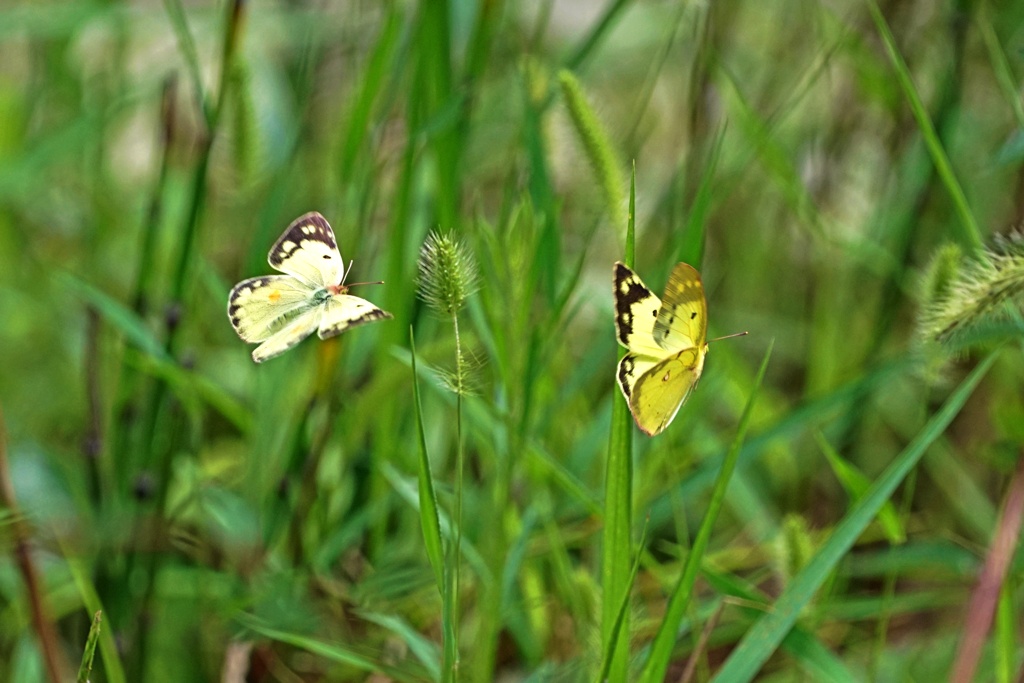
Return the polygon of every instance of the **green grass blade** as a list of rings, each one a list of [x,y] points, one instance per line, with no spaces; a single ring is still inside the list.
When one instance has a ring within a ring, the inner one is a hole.
[[[409,647],[409,651],[424,665],[431,674],[431,680],[439,680],[441,676],[441,669],[436,646],[409,624],[405,620],[392,615],[372,612],[360,612],[359,616],[371,622],[379,625],[394,633]]]
[[[632,555],[631,535],[632,519],[632,443],[633,435],[632,418],[624,398],[616,385],[613,399],[609,445],[605,474],[605,496],[602,571],[601,577],[604,599],[602,605],[602,651],[606,651],[613,640],[617,642],[610,666],[611,680],[626,680],[628,669],[628,638],[614,638],[619,611],[614,596],[628,595],[630,566],[629,559]],[[635,250],[634,242],[635,228],[635,180],[631,187],[630,208],[626,229],[626,263],[631,266]],[[629,632],[628,609],[619,627]],[[625,353],[625,349],[619,348],[619,360]]]
[[[612,626],[610,639],[604,649],[602,656],[602,662],[598,679],[600,681],[608,680],[610,668],[616,653],[630,603],[630,593],[636,578],[643,552],[638,552],[633,563],[626,591],[621,596],[615,620]],[[638,547],[642,549],[646,546],[646,538],[647,524],[645,528]]]
[[[93,583],[88,574],[88,570],[81,561],[73,558],[67,554],[68,549],[62,547],[68,569],[82,602],[91,613],[98,614],[102,612],[102,605]],[[126,678],[114,639],[113,634],[110,629],[98,629],[97,639],[106,680],[110,683],[125,683]],[[91,630],[89,638],[93,638]]]
[[[439,591],[444,592],[444,567],[443,552],[437,502],[430,466],[423,423],[422,406],[418,381],[415,342],[412,329],[410,326],[410,342],[414,401],[419,457],[419,477],[420,521],[427,555],[434,572]]]
[[[445,555],[442,542],[437,500],[431,472],[426,442],[417,370],[414,331],[409,327],[414,406],[418,444],[419,467],[418,472],[420,522],[424,540],[424,545],[442,600],[442,628],[444,635],[442,668],[443,680],[450,680],[457,658],[456,630],[454,620],[452,587],[446,576]],[[453,558],[453,562],[459,562],[461,558]]]
[[[181,0],[164,0],[164,5],[178,42],[178,46],[186,65],[192,85],[196,100],[201,106],[206,124],[209,125],[212,120],[212,112],[203,87],[202,71],[196,47]]]
[[[772,341],[767,349],[739,422],[735,436],[723,462],[706,511],[678,582],[670,598],[666,612],[652,645],[650,655],[640,680],[649,683],[656,683],[664,680],[671,660],[677,634],[691,596],[696,579],[716,521],[725,499],[726,490],[734,472],[759,390],[766,372],[774,344]]]
[[[379,36],[360,81],[359,91],[353,98],[353,102],[348,118],[348,123],[340,154],[339,164],[341,178],[348,181],[352,176],[361,146],[372,131],[370,116],[379,94],[387,80],[388,72],[392,67],[401,34],[402,24],[401,20],[402,12],[391,6],[387,10]]]
[[[600,19],[566,61],[567,68],[576,69],[592,54],[598,45],[614,24],[620,13],[628,4],[630,0],[612,0],[608,8],[602,15]]]
[[[838,453],[819,431],[816,436],[820,447],[840,483],[853,501],[860,499],[870,487],[870,479]],[[893,543],[903,543],[906,538],[905,530],[900,520],[895,507],[891,501],[886,501],[879,512],[878,519],[887,538]]]
[[[1015,605],[1012,582],[1005,580],[1001,587],[995,618],[994,654],[995,658],[995,680],[999,683],[1009,683],[1014,680],[1014,672],[1018,655],[1018,632],[1017,621],[1018,611]]]
[[[780,647],[795,659],[812,677],[813,681],[833,681],[845,683],[853,683],[861,679],[854,675],[839,656],[833,652],[816,637],[798,624],[786,636]],[[764,611],[769,601],[767,594],[750,584],[734,575],[717,571],[706,563],[701,570],[702,577],[720,594],[734,598],[740,610],[754,618]],[[760,607],[745,607],[744,604],[755,605]]]
[[[422,681],[424,677],[422,672],[416,673],[384,664],[353,649],[334,644],[326,643],[316,638],[271,627],[251,615],[237,615],[236,620],[246,628],[269,639],[299,648],[330,661],[350,666],[358,670],[385,675],[397,681],[409,682]]]
[[[752,680],[792,627],[801,612],[903,479],[917,464],[930,444],[939,437],[961,409],[973,391],[995,360],[997,353],[992,353],[977,366],[907,447],[893,462],[844,518],[818,552],[790,584],[774,605],[772,611],[761,618],[747,633],[713,680],[722,683],[733,683]]]
[[[983,242],[979,228],[962,187],[955,174],[937,133],[912,80],[908,67],[897,47],[895,39],[875,0],[868,0],[868,7],[885,46],[896,73],[897,78],[917,122],[937,171],[950,196],[960,220],[960,238],[963,245],[972,248],[979,248]]]
[[[702,263],[705,243],[705,230],[718,189],[713,184],[718,164],[720,160],[726,129],[722,126],[715,138],[706,163],[701,173],[699,185],[687,218],[679,243],[676,260],[696,265]]]
[[[55,276],[69,291],[81,298],[94,308],[110,324],[122,333],[129,342],[148,355],[164,360],[169,359],[162,344],[137,314],[129,308],[112,297],[71,273],[59,272]]]
[[[89,683],[89,678],[92,668],[96,646],[100,636],[102,612],[98,611],[94,614],[93,620],[88,635],[81,663],[77,677],[77,683]]]

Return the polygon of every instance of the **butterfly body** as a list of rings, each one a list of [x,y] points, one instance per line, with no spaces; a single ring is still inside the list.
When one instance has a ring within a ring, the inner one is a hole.
[[[344,284],[346,270],[330,226],[320,213],[310,212],[293,221],[270,250],[268,261],[272,267],[285,274],[249,278],[237,284],[230,292],[227,312],[234,329],[245,342],[260,343],[252,355],[254,362],[263,362],[288,350],[317,330],[320,339],[329,338],[355,326],[393,316],[367,300],[348,294],[348,286]]]
[[[617,336],[619,343],[628,349],[618,365],[617,380],[638,427],[647,434],[653,436],[663,431],[672,420],[700,378],[708,348],[706,337],[707,313],[706,302],[699,273],[688,264],[680,263],[672,270],[663,300],[659,299],[630,268],[617,262],[614,269],[614,286]]]

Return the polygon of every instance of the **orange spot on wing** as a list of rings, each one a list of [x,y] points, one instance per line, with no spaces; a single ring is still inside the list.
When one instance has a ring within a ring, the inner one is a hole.
[[[281,293],[278,289],[270,292],[268,296],[268,301],[276,303],[281,297]]]

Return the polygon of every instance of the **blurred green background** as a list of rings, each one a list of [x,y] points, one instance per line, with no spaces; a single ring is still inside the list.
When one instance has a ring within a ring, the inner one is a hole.
[[[975,670],[979,680],[1017,681],[1024,657],[1019,638],[1022,566],[1010,549],[982,628],[967,617],[977,578],[1005,518],[1001,514],[1024,436],[1023,365],[1017,343],[966,350],[941,367],[921,361],[915,328],[922,271],[944,243],[971,253],[1022,219],[1024,2],[892,2],[589,0],[366,2],[13,2],[0,6],[0,406],[6,428],[2,478],[13,484],[0,507],[0,680],[70,680],[82,661],[93,612],[104,612],[91,681],[236,681],[621,680],[933,681]],[[709,304],[709,337],[749,330],[748,337],[712,344],[702,382],[666,432],[651,440],[628,423],[616,382],[611,265],[624,257],[635,218],[635,269],[658,294],[677,260],[701,270]],[[224,316],[232,284],[270,271],[265,254],[291,219],[314,209],[331,221],[354,280],[385,280],[357,292],[395,315],[327,342],[312,339],[260,366]],[[458,313],[459,339],[473,391],[457,396],[440,379],[456,367],[454,326],[419,298],[417,258],[430,230],[451,234],[479,266],[478,287]],[[415,401],[410,330],[415,332],[419,400]],[[454,583],[456,526],[460,529],[458,587]],[[635,164],[635,213],[628,210]]]

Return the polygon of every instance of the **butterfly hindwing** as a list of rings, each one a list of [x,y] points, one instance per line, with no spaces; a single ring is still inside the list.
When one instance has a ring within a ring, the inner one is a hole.
[[[684,350],[650,366],[635,382],[629,396],[629,406],[639,428],[647,434],[653,436],[664,430],[672,420],[695,386],[701,374],[705,357],[703,349],[689,348]]]
[[[269,251],[268,260],[272,267],[282,272],[319,287],[339,284],[344,274],[344,266],[332,228],[323,216],[317,212],[310,212],[293,221]]]
[[[296,345],[310,335],[318,326],[323,313],[322,307],[316,306],[303,311],[291,319],[278,331],[273,334],[252,352],[252,358],[256,363],[260,363],[283,353]]]
[[[230,292],[227,312],[234,329],[245,342],[262,342],[284,327],[295,315],[311,306],[311,296],[314,290],[308,285],[292,276],[273,275],[247,279],[237,284]]]
[[[344,294],[339,294],[332,297],[325,302],[322,317],[320,321],[318,334],[321,339],[326,339],[341,333],[352,327],[374,321],[392,317],[392,315],[366,300],[355,296]]]
[[[691,266],[685,263],[678,263],[670,275],[653,330],[654,339],[659,346],[666,350],[674,352],[693,347],[702,347],[706,341],[707,309],[705,296],[699,273]]]
[[[662,303],[644,284],[637,274],[619,261],[614,266],[615,314],[616,331],[619,343],[635,353],[659,356],[665,353],[656,342],[652,332]]]

